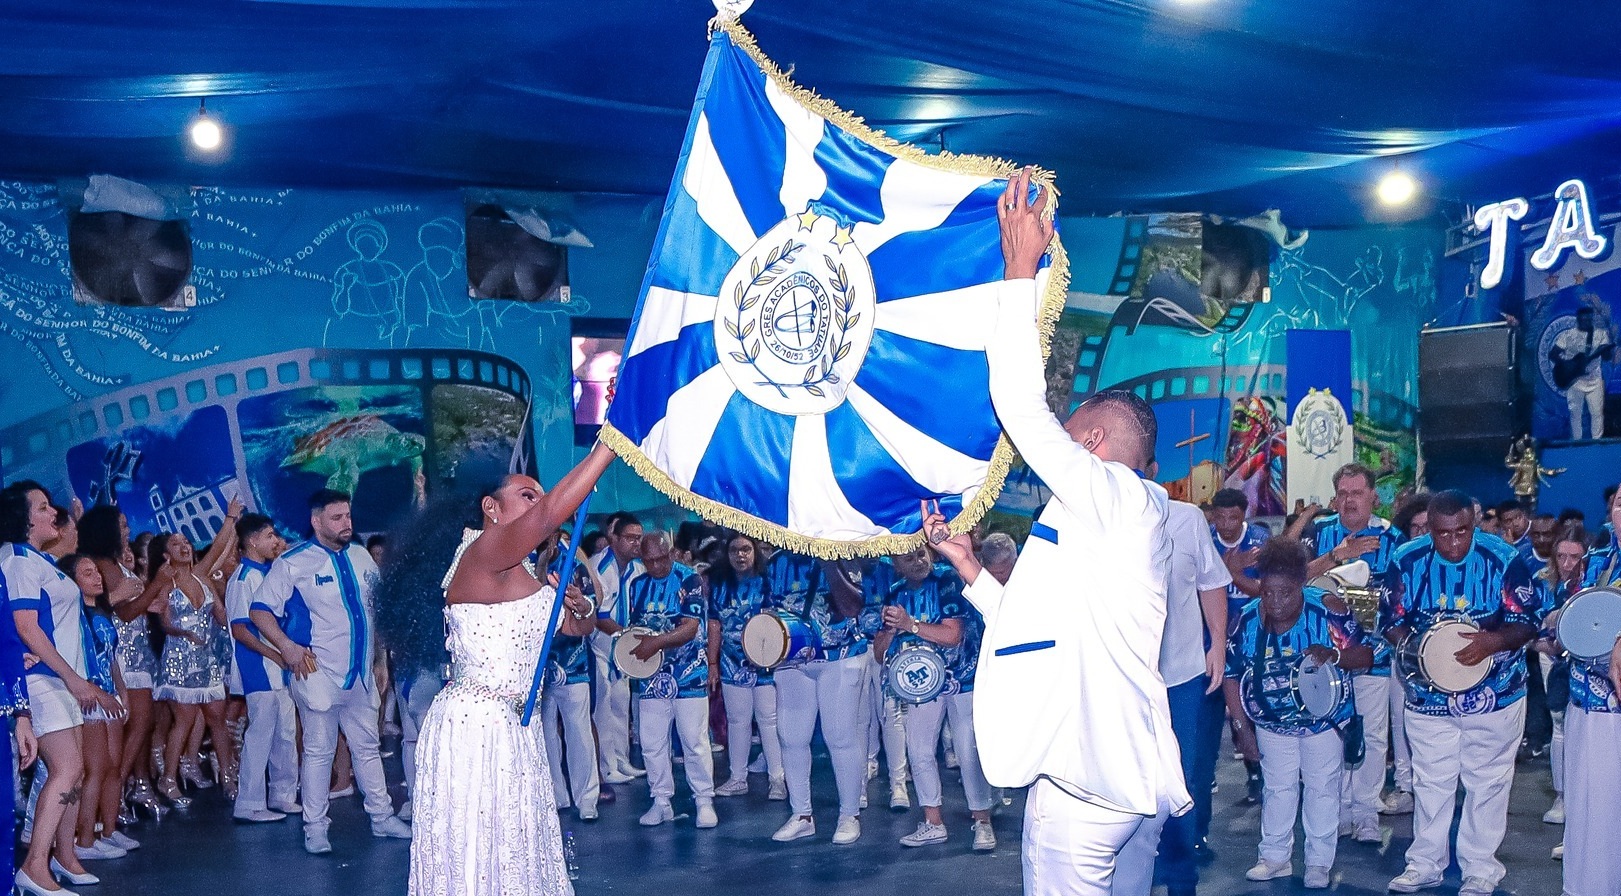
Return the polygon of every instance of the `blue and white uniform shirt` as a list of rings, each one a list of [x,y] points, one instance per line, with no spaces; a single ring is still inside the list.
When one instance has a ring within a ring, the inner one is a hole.
[[[26,649],[17,632],[11,610],[12,606],[5,576],[0,571],[0,717],[10,716],[30,710],[26,685],[26,673],[23,666],[23,657]],[[10,552],[10,545],[0,545],[0,557]]]
[[[118,645],[118,632],[111,613],[92,607],[84,610],[82,617],[84,628],[83,635],[87,650],[86,656],[87,680],[111,696],[118,696],[113,670]]]
[[[791,613],[805,620],[819,639],[820,645],[818,660],[832,662],[866,654],[870,644],[870,638],[863,621],[870,625],[870,616],[874,606],[870,597],[866,598],[866,605],[860,615],[854,618],[836,618],[829,596],[829,587],[822,560],[782,550],[775,553],[769,562],[766,575],[768,608]],[[865,593],[865,574],[862,587]]]
[[[751,573],[744,578],[733,580],[711,579],[709,605],[710,618],[719,624],[721,635],[719,655],[721,683],[728,685],[750,687],[769,685],[773,683],[772,671],[761,669],[748,662],[742,646],[743,631],[749,620],[763,611],[766,603],[765,578]]]
[[[1387,572],[1380,627],[1386,632],[1397,626],[1407,626],[1411,637],[1420,637],[1440,619],[1465,618],[1486,630],[1512,624],[1539,626],[1545,612],[1541,597],[1517,552],[1503,539],[1476,532],[1470,549],[1458,564],[1443,559],[1427,535],[1399,547]],[[1415,674],[1405,682],[1407,709],[1433,716],[1457,716],[1487,713],[1510,705],[1525,696],[1527,674],[1524,649],[1494,654],[1490,671],[1483,683],[1464,693],[1450,695],[1430,687]]]
[[[1584,588],[1599,586],[1621,586],[1621,545],[1618,545],[1616,535],[1611,531],[1607,541],[1603,542],[1597,547],[1590,549],[1587,555],[1582,583]]]
[[[1324,604],[1324,591],[1307,586],[1303,590],[1304,600],[1300,616],[1288,631],[1277,635],[1266,629],[1260,599],[1252,599],[1240,613],[1228,645],[1226,676],[1239,682],[1244,711],[1258,727],[1279,735],[1302,735],[1320,733],[1347,722],[1356,710],[1351,692],[1329,719],[1317,719],[1302,711],[1293,696],[1293,672],[1308,648],[1314,645],[1341,650],[1364,641],[1363,633],[1348,609],[1344,612],[1332,611]]]
[[[1539,557],[1533,548],[1527,540],[1523,539],[1524,544],[1516,543],[1516,550],[1526,566],[1528,574],[1535,576],[1541,573],[1549,564],[1550,560]]]
[[[60,571],[52,558],[27,543],[14,543],[0,551],[0,574],[5,578],[12,610],[30,610],[36,612],[39,626],[64,660],[79,676],[88,678],[82,595],[73,579]],[[56,678],[60,677],[44,663],[39,662],[26,671],[28,675]]]
[[[643,570],[626,580],[622,595],[628,606],[630,625],[645,627],[660,635],[674,631],[685,620],[692,619],[698,622],[697,636],[685,644],[665,651],[663,665],[653,676],[634,683],[638,696],[658,699],[704,697],[708,694],[707,617],[701,579],[689,567],[676,563],[668,575],[657,579]]]
[[[585,683],[590,679],[591,654],[586,637],[571,636],[559,630],[553,633],[545,685],[549,687]],[[577,562],[571,573],[571,582],[581,590],[582,594],[596,604],[598,600],[593,579],[582,562]],[[551,573],[561,574],[564,555],[559,550],[548,568]]]
[[[233,637],[232,679],[236,693],[247,694],[277,690],[286,688],[290,674],[274,661],[252,650]],[[231,626],[245,625],[252,636],[259,639],[259,630],[249,616],[257,591],[271,569],[271,565],[254,561],[244,555],[236,572],[227,584],[225,591],[226,612]]]
[[[899,576],[891,586],[885,605],[900,607],[921,624],[937,624],[949,619],[959,619],[966,638],[968,601],[962,596],[962,582],[954,572],[944,573],[935,568],[929,576],[915,586]],[[942,696],[958,693],[964,690],[956,676],[962,665],[960,656],[956,655],[963,645],[948,647],[937,645],[907,631],[899,631],[891,640],[885,657],[886,661],[910,644],[922,644],[937,651],[946,663],[948,676]],[[974,660],[978,661],[976,648]]]
[[[276,615],[287,638],[313,651],[319,670],[345,691],[358,685],[368,690],[374,685],[370,671],[374,647],[372,614],[374,592],[379,578],[377,568],[366,548],[352,543],[334,552],[313,538],[284,553],[273,564],[255,593],[250,607]]]
[[[1218,533],[1214,525],[1210,526],[1211,537],[1218,554],[1224,558],[1229,553],[1235,551],[1242,553],[1258,549],[1270,538],[1270,533],[1266,528],[1246,521],[1243,532],[1237,544],[1231,545],[1226,544]],[[1227,586],[1228,615],[1229,629],[1236,622],[1244,607],[1253,597],[1243,592],[1234,581]],[[1259,575],[1258,566],[1251,565],[1242,571],[1245,576],[1255,580]]]
[[[1314,558],[1324,557],[1348,537],[1377,536],[1380,540],[1378,547],[1358,557],[1370,567],[1369,585],[1376,587],[1385,579],[1393,555],[1402,542],[1400,533],[1386,521],[1377,517],[1371,517],[1367,526],[1352,534],[1344,524],[1340,516],[1336,514],[1315,524],[1307,540]],[[1393,648],[1378,632],[1366,632],[1366,645],[1374,650],[1373,665],[1363,674],[1390,676],[1393,664]]]

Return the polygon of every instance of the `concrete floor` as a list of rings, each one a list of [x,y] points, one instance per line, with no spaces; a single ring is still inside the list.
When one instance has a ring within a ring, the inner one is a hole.
[[[689,817],[651,831],[636,825],[648,802],[644,783],[620,786],[618,803],[603,808],[601,821],[585,825],[564,812],[564,828],[574,833],[582,871],[575,887],[582,896],[607,893],[820,896],[830,893],[1020,894],[1019,841],[1022,798],[998,809],[994,822],[1000,844],[993,854],[972,853],[965,804],[954,772],[946,772],[946,817],[952,839],[945,845],[907,851],[895,841],[915,827],[920,813],[890,813],[883,775],[871,785],[872,808],[863,813],[863,838],[853,847],[835,847],[829,842],[835,818],[831,770],[820,756],[815,774],[818,838],[778,845],[768,837],[787,817],[786,804],[765,799],[765,776],[756,774],[750,796],[717,800],[721,823],[717,830],[696,831]],[[334,802],[333,855],[313,858],[301,850],[301,828],[295,821],[253,826],[234,825],[218,789],[205,791],[192,809],[130,831],[144,846],[126,859],[89,864],[105,881],[81,892],[135,896],[299,896],[303,894],[405,894],[409,844],[372,838],[355,797]],[[1539,821],[1551,797],[1546,759],[1522,762],[1517,773],[1506,841],[1499,854],[1510,870],[1500,892],[1533,896],[1557,896],[1561,889],[1559,865],[1548,857],[1562,830]],[[1211,839],[1217,858],[1203,869],[1201,894],[1300,894],[1298,845],[1294,880],[1255,884],[1242,878],[1255,856],[1259,808],[1237,805],[1244,791],[1241,765],[1223,758]],[[1410,815],[1390,820],[1392,831],[1384,848],[1341,840],[1334,889],[1343,894],[1384,894],[1387,881],[1401,871],[1410,833]],[[1459,882],[1455,867],[1436,894],[1454,896]],[[691,812],[691,803],[678,783],[677,812]],[[399,778],[398,765],[390,766],[391,781]]]

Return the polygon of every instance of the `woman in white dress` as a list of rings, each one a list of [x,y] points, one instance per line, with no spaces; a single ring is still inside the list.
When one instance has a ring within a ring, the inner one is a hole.
[[[548,494],[529,476],[511,475],[479,498],[484,529],[467,533],[444,580],[444,619],[452,665],[449,684],[436,696],[422,724],[417,747],[417,772],[413,788],[414,824],[409,885],[411,896],[519,896],[572,893],[564,860],[553,789],[542,738],[521,726],[521,713],[546,634],[556,593],[536,580],[524,560],[572,514],[614,456],[600,444]],[[561,632],[581,637],[593,630],[594,616],[590,603],[571,590],[560,618]]]

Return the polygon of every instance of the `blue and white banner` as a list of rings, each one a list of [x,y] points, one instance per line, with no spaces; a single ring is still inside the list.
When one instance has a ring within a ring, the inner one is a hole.
[[[685,141],[641,293],[603,438],[645,478],[683,506],[776,544],[828,557],[899,551],[918,541],[920,499],[935,499],[958,531],[971,527],[993,502],[1013,455],[991,409],[985,353],[1003,269],[996,204],[1015,166],[990,158],[929,154],[892,141],[781,75],[739,25],[716,26]],[[1061,311],[1067,276],[1056,237],[1050,267],[1043,267],[1045,333]]]
[[[1349,330],[1291,330],[1286,331],[1287,371],[1287,394],[1289,413],[1287,460],[1287,495],[1290,505],[1299,500],[1327,507],[1334,494],[1333,475],[1339,468],[1354,461],[1354,419],[1352,415],[1351,335]]]

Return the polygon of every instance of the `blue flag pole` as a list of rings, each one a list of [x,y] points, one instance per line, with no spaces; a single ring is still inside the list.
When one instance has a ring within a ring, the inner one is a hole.
[[[529,726],[536,703],[543,687],[550,649],[558,623],[567,588],[573,573],[579,548],[576,542],[583,531],[591,495],[587,495],[576,511],[567,549],[564,553],[559,570],[559,580],[549,623],[545,631],[542,648],[528,696],[521,717],[522,725]]]

